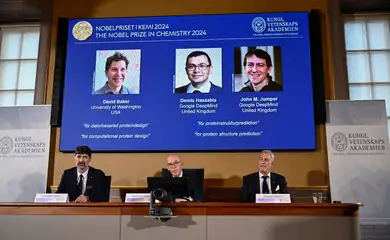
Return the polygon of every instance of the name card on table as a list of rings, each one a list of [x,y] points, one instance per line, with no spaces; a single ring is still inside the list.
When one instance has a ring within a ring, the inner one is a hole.
[[[35,203],[67,203],[69,202],[69,198],[68,194],[47,194],[37,193],[34,200]]]
[[[256,194],[256,203],[291,203],[291,199],[290,194]]]
[[[150,201],[150,193],[127,193],[125,197],[125,202],[128,203],[132,202],[135,203],[149,203]]]

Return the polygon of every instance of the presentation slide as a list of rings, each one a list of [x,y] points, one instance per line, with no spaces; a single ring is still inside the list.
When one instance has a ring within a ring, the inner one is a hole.
[[[87,145],[95,151],[149,152],[154,151],[239,151],[269,149],[276,150],[312,150],[316,148],[310,49],[309,16],[307,12],[285,13],[210,15],[123,18],[69,19],[63,100],[60,151],[73,151],[77,145]]]

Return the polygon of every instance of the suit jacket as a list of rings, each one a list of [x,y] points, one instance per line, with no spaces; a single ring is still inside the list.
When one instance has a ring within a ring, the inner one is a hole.
[[[105,176],[104,172],[98,169],[92,168],[94,167],[89,166],[86,185],[88,187],[92,187],[89,194],[88,194],[90,202],[103,202],[107,201],[105,195],[106,189],[105,180]],[[78,198],[77,177],[77,167],[73,167],[64,171],[62,176],[61,181],[58,187],[57,193],[67,193],[69,196],[69,201],[74,201]]]
[[[182,169],[183,172],[183,176],[181,177],[186,177],[188,178],[189,190],[190,197],[194,200],[193,201],[199,202],[203,202],[204,200],[204,196],[202,186],[204,185],[200,186],[197,182],[197,180],[199,180],[203,181],[205,179],[198,179],[195,175],[194,177],[193,172],[189,171],[187,170],[189,169]],[[172,177],[172,175],[168,170],[166,171],[162,171],[162,177]]]
[[[210,82],[211,84],[211,85],[209,93],[215,93],[222,92],[222,88]],[[188,88],[190,84],[186,84],[188,85],[185,85],[181,87],[175,89],[175,93],[187,93],[187,88]]]
[[[259,172],[255,172],[255,173],[250,174],[243,177],[243,183],[241,191],[241,200],[244,202],[253,202],[254,204],[256,195],[260,193],[260,185]],[[288,189],[286,179],[285,177],[276,173],[271,172],[271,193],[275,194],[280,193],[280,194],[284,193],[288,193]],[[279,186],[279,190],[277,192],[276,190],[277,186]]]

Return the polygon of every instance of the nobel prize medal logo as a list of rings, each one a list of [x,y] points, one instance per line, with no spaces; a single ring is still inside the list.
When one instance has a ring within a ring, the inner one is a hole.
[[[345,150],[347,148],[348,144],[348,140],[346,136],[342,133],[340,132],[334,133],[331,139],[331,142],[332,146],[335,150],[340,152]]]
[[[0,153],[3,154],[7,154],[11,152],[13,148],[13,141],[10,137],[6,136],[0,139]]]
[[[253,19],[252,24],[252,28],[256,33],[260,33],[264,32],[264,31],[266,28],[266,20],[265,22],[264,18],[260,17],[257,17]]]
[[[91,36],[93,32],[93,28],[91,24],[89,22],[85,21],[81,21],[77,23],[76,23],[73,28],[72,31],[74,38],[80,41],[82,41],[86,40]]]

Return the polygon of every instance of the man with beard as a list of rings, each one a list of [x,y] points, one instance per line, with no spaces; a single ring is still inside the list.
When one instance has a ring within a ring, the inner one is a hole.
[[[108,58],[107,58],[105,66],[105,72],[107,80],[104,86],[94,92],[94,94],[134,94],[130,89],[123,85],[123,83],[127,77],[127,70],[129,62],[126,56],[116,51],[116,53]]]
[[[260,155],[258,163],[259,171],[250,174],[243,177],[243,183],[241,191],[241,198],[243,202],[255,202],[256,194],[284,194],[288,193],[286,178],[283,176],[270,171],[274,164],[274,155],[270,150],[265,150],[260,153]]]
[[[75,152],[76,167],[71,168],[64,171],[62,176],[61,181],[58,187],[57,193],[67,193],[69,196],[69,201],[76,202],[84,203],[89,202],[102,202],[107,201],[106,194],[105,173],[98,169],[94,168],[90,166],[91,161],[91,157],[92,151],[88,146],[77,146]]]
[[[272,91],[282,91],[282,86],[278,83],[272,80],[270,73],[272,69],[272,61],[270,56],[267,52],[260,49],[256,49],[246,53],[244,57],[244,62],[243,64],[245,69],[245,73],[249,80],[245,84],[246,86],[242,88],[239,92],[249,92]]]
[[[175,89],[175,93],[214,93],[221,92],[222,88],[212,83],[209,79],[209,77],[212,73],[213,68],[210,56],[206,52],[200,51],[194,51],[189,54],[186,59],[186,65],[185,69],[190,83],[181,87]]]

